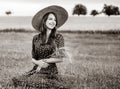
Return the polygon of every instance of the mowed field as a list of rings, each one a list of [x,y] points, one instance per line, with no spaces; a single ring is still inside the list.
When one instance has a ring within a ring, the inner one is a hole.
[[[108,30],[119,30],[120,26],[120,16],[113,16],[107,17],[109,16],[103,17],[94,17],[90,16],[92,17],[82,16],[70,16],[67,21],[63,26],[59,28],[59,30],[63,30],[76,31],[76,30],[79,31],[84,30],[82,31],[89,30],[87,31],[94,30],[101,30],[99,31],[103,30],[101,31]],[[34,30],[31,24],[32,20],[32,16],[1,16],[0,19],[0,29],[16,29],[20,28],[18,29],[23,28],[29,30]]]
[[[75,85],[73,89],[120,89],[120,35],[118,34],[98,34],[82,33],[84,34],[78,33],[62,33],[64,37],[65,41],[65,45],[67,48],[69,52],[69,56],[70,56],[72,62],[70,62],[67,58],[64,63],[58,64],[58,67],[60,74],[65,75],[71,76],[71,75],[75,77]],[[1,32],[0,35],[0,85],[5,85],[8,80],[15,76],[21,75],[29,70],[33,67],[31,60],[31,59],[32,39],[34,35],[39,33],[33,32],[34,33],[14,32]]]

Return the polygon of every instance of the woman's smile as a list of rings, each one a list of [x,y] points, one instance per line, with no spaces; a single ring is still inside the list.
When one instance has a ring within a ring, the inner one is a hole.
[[[48,24],[52,27],[55,27],[55,23],[53,22],[52,22]]]

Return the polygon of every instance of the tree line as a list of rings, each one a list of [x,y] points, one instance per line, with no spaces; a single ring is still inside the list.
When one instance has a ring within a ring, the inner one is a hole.
[[[120,15],[120,11],[118,6],[110,5],[104,4],[104,6],[101,10],[100,13],[98,10],[94,9],[90,12],[90,15],[96,16],[97,15],[104,13],[104,14],[109,16],[112,15]],[[81,4],[79,4],[75,5],[75,7],[73,9],[72,15],[79,15],[77,16],[82,15],[86,15],[87,13],[87,7],[85,5]]]
[[[101,11],[99,11],[95,9],[91,10],[90,15],[96,16],[97,15],[104,13],[104,14],[109,16],[112,15],[120,15],[120,11],[118,6],[112,5],[110,5],[104,4],[103,9],[102,7]],[[76,4],[78,5],[75,5],[74,9],[73,7],[72,15],[79,15],[77,16],[82,15],[87,15],[87,7],[85,5],[81,4]],[[5,14],[9,16],[10,15],[12,14],[12,11],[8,10],[10,11],[6,11]]]

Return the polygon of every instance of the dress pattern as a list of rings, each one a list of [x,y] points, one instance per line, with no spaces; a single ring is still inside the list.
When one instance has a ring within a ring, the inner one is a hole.
[[[46,68],[41,68],[39,72],[36,72],[29,76],[25,75],[23,75],[16,77],[12,78],[13,86],[15,87],[19,87],[17,86],[22,87],[19,89],[70,89],[70,86],[68,85],[72,83],[72,82],[68,80],[70,79],[69,78],[65,76],[65,77],[62,76],[58,74],[58,70],[56,64],[54,63],[50,63],[48,67]],[[44,58],[49,58],[51,54],[55,51],[55,47],[52,45],[48,43],[44,44],[42,43],[41,38],[41,34],[40,34],[33,36],[32,47],[32,57],[36,59],[36,60],[40,60]],[[64,39],[62,35],[60,34],[56,34],[55,43],[57,47],[57,48],[64,47]],[[69,84],[68,83],[69,81]]]

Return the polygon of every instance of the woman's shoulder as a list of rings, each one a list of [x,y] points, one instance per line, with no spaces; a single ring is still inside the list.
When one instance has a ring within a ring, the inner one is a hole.
[[[63,35],[59,33],[56,33],[56,38],[63,38]]]
[[[33,36],[33,40],[34,40],[38,39],[41,35],[41,33],[37,34]]]

